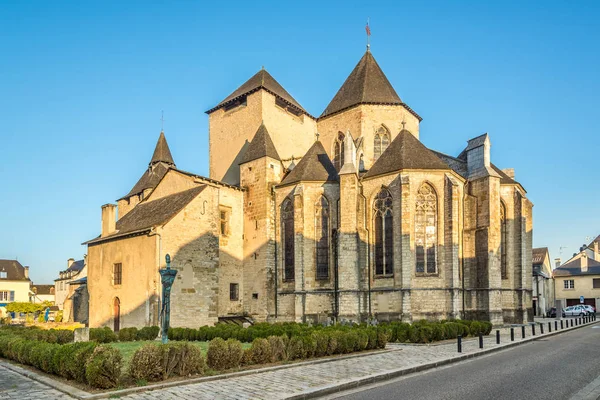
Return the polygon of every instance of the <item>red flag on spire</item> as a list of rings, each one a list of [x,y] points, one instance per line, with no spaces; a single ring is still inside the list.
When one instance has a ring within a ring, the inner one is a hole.
[[[371,31],[368,23],[368,21],[366,27],[366,32],[369,37],[371,35]]]

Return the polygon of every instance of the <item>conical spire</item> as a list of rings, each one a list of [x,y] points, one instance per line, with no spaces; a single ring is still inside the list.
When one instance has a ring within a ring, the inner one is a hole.
[[[170,165],[175,166],[174,160],[173,159],[168,145],[163,131],[161,131],[160,135],[155,148],[150,164],[151,165],[155,164],[159,162],[163,162]]]
[[[263,68],[238,88],[215,107],[205,112],[209,114],[234,101],[243,96],[251,93],[260,89],[263,89],[286,102],[305,114],[310,115],[263,67]]]
[[[446,170],[450,169],[449,166],[424,145],[413,135],[408,130],[402,130],[364,176],[363,179],[386,174],[406,169],[427,170],[431,169]]]
[[[281,160],[267,129],[263,122],[262,122],[248,147],[240,164],[246,163],[263,157],[269,157],[277,160]]]
[[[303,181],[321,182],[332,181],[338,181],[339,179],[337,172],[320,141],[316,141],[298,163],[281,182],[282,185],[295,183]]]
[[[371,52],[367,50],[361,59],[332,100],[323,112],[320,118],[333,114],[359,104],[404,104],[375,60]]]

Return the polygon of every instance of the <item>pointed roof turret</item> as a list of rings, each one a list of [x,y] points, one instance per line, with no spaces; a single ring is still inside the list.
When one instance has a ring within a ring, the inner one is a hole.
[[[336,182],[339,178],[336,170],[320,141],[316,141],[298,163],[281,182],[281,186],[305,181],[322,182]]]
[[[141,193],[147,189],[154,189],[170,168],[176,168],[176,167],[163,131],[161,131],[151,160],[147,169],[128,194],[117,200],[122,200]]]
[[[228,96],[216,106],[205,113],[209,114],[239,99],[244,96],[262,89],[272,94],[300,112],[312,117],[275,79],[263,68]]]
[[[396,137],[363,178],[367,178],[390,173],[406,169],[427,169],[450,170],[449,166],[424,145],[414,136],[406,130],[402,130]]]
[[[361,59],[332,100],[320,116],[320,118],[336,113],[356,105],[363,104],[388,104],[405,105],[400,98],[375,60],[371,52],[367,50]]]
[[[263,157],[269,157],[277,160],[281,160],[266,127],[263,122],[262,122],[249,145],[240,164],[246,163]]]
[[[173,159],[165,136],[163,131],[161,131],[151,160],[150,165],[161,162],[175,166],[174,160]]]

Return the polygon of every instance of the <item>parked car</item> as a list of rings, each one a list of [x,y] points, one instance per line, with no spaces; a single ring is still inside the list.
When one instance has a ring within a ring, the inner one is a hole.
[[[577,305],[575,306],[571,306],[564,308],[562,313],[563,317],[568,316],[584,316],[590,313],[589,312],[583,305]]]
[[[547,311],[546,316],[550,318],[555,318],[557,314],[557,310],[556,307],[552,307],[551,309]]]
[[[595,308],[593,306],[584,304],[582,306],[590,313],[595,313]]]

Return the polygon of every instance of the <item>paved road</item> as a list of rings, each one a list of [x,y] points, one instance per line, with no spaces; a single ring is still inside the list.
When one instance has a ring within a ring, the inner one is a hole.
[[[600,326],[596,325],[555,336],[545,338],[507,350],[420,374],[397,379],[389,383],[375,385],[336,395],[328,398],[359,399],[448,399],[468,400],[483,399],[565,399],[600,398]]]

